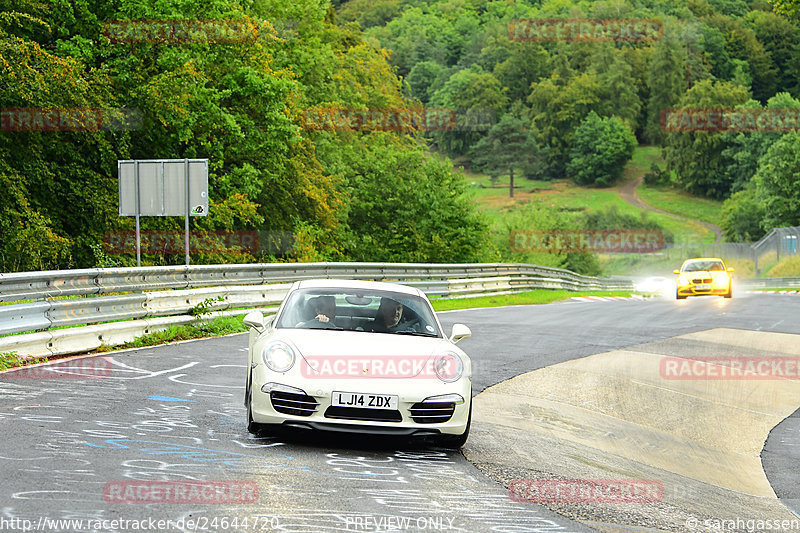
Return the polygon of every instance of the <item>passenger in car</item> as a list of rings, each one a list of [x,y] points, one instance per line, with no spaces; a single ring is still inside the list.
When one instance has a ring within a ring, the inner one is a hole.
[[[409,328],[400,324],[403,312],[403,305],[395,300],[389,298],[383,297],[379,306],[372,328],[373,332],[387,333],[404,330],[409,330]]]

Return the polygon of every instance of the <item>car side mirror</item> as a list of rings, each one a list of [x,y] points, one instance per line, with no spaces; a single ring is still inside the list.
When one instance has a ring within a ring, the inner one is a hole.
[[[466,325],[462,324],[454,324],[452,330],[450,341],[455,344],[464,339],[471,338],[471,331]]]
[[[732,273],[734,272],[734,268],[730,267],[728,267],[727,270],[727,272]]]
[[[265,320],[263,315],[261,311],[255,310],[257,311],[252,311],[245,316],[243,320],[244,324],[250,327],[258,330],[262,330],[265,326]]]
[[[676,274],[680,274],[680,271],[678,270],[673,270],[673,273]]]

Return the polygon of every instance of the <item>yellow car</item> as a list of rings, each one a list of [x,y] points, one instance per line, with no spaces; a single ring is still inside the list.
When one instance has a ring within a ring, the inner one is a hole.
[[[680,269],[673,272],[678,275],[676,294],[676,299],[684,299],[689,296],[710,295],[721,295],[727,298],[732,298],[732,288],[733,268],[726,268],[723,261],[718,258],[693,258],[685,261]]]

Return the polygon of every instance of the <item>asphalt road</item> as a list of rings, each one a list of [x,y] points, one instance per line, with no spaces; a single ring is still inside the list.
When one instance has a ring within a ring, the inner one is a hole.
[[[511,502],[506,491],[478,471],[457,452],[441,450],[423,442],[292,434],[256,440],[246,432],[243,399],[247,335],[241,335],[117,353],[59,364],[60,372],[0,376],[0,479],[0,531],[142,531],[500,531],[587,531],[586,527],[536,505]],[[800,295],[757,295],[732,299],[566,302],[547,305],[447,312],[440,315],[447,331],[454,322],[467,323],[474,337],[459,344],[473,357],[475,392],[518,374],[575,358],[716,327],[800,333]],[[765,447],[764,467],[779,497],[797,498],[797,419],[789,419],[774,429]],[[164,482],[189,480],[214,481],[219,503],[191,503],[191,498],[164,503],[167,484],[144,496],[127,490],[126,483],[137,481]],[[137,527],[112,520],[145,520]],[[55,523],[57,519],[82,520],[81,524]],[[94,379],[80,379],[88,366]]]

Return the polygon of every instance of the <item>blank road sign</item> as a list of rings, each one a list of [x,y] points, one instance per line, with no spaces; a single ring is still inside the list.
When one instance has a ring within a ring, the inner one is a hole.
[[[119,216],[186,216],[188,208],[190,216],[206,216],[208,212],[208,159],[174,159],[172,160],[127,160],[118,162],[119,180]],[[188,206],[187,203],[187,167],[188,169]],[[137,182],[137,164],[138,166],[138,185]]]

